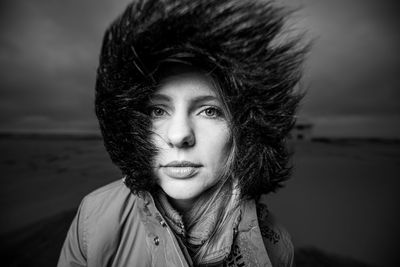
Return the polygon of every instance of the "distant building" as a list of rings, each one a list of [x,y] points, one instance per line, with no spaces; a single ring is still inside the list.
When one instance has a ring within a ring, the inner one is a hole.
[[[303,119],[299,119],[296,123],[291,132],[289,137],[293,140],[311,140],[312,136],[312,132],[313,124],[307,120]]]

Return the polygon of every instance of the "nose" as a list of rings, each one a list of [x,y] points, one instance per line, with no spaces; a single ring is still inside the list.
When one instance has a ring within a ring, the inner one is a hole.
[[[191,147],[195,145],[195,135],[190,121],[187,116],[174,116],[169,122],[167,134],[167,139],[169,146],[174,147],[180,148],[184,148]]]

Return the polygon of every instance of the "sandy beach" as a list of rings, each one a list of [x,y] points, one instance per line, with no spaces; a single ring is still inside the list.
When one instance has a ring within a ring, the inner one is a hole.
[[[288,181],[287,186],[276,194],[267,196],[272,211],[291,234],[298,253],[296,260],[299,266],[306,266],[307,257],[312,257],[314,262],[313,266],[395,266],[400,265],[395,242],[400,232],[397,227],[400,198],[397,192],[400,187],[399,175],[400,165],[400,143],[386,141],[340,141],[324,140],[324,142],[297,142],[291,145],[295,153],[293,161],[294,166],[292,179]],[[1,250],[10,266],[54,266],[67,229],[83,196],[98,187],[121,178],[120,172],[111,162],[99,138],[34,137],[12,137],[2,136],[0,140],[0,163],[2,174],[0,181],[0,207],[3,215],[0,224]],[[330,260],[330,265],[325,262]]]

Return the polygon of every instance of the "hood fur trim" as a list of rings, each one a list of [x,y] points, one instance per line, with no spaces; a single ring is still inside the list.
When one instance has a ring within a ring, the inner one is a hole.
[[[126,178],[126,184],[133,192],[152,191],[156,184],[151,169],[151,161],[156,151],[149,139],[150,120],[143,109],[144,104],[157,87],[157,80],[154,75],[162,62],[168,59],[184,60],[212,71],[220,84],[233,117],[233,132],[238,148],[233,173],[239,180],[239,184],[243,196],[257,197],[261,194],[275,191],[290,175],[289,156],[284,141],[295,121],[295,111],[301,96],[293,91],[301,76],[301,65],[307,48],[301,45],[301,38],[279,38],[288,14],[284,9],[274,6],[271,1],[233,0],[144,0],[132,2],[117,20],[106,31],[101,52],[96,85],[96,110],[106,149],[114,163],[121,169]]]

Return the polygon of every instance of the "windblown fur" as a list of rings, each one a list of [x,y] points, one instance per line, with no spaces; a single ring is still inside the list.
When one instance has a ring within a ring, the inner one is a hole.
[[[282,8],[275,7],[270,1],[232,0],[145,0],[133,2],[105,33],[98,70],[96,89],[96,110],[104,140],[105,146],[114,162],[126,176],[126,184],[135,193],[145,190],[152,191],[155,186],[155,179],[152,174],[151,163],[155,150],[149,139],[150,133],[150,120],[144,109],[144,104],[156,88],[158,82],[154,75],[162,61],[169,59],[183,59],[212,71],[218,79],[233,117],[233,131],[238,149],[233,169],[234,175],[239,178],[242,196],[256,197],[264,193],[275,191],[290,174],[289,157],[285,144],[285,139],[293,125],[296,108],[301,97],[292,90],[301,77],[301,66],[306,48],[299,46],[299,38],[284,41],[276,39],[284,28],[287,14]]]

